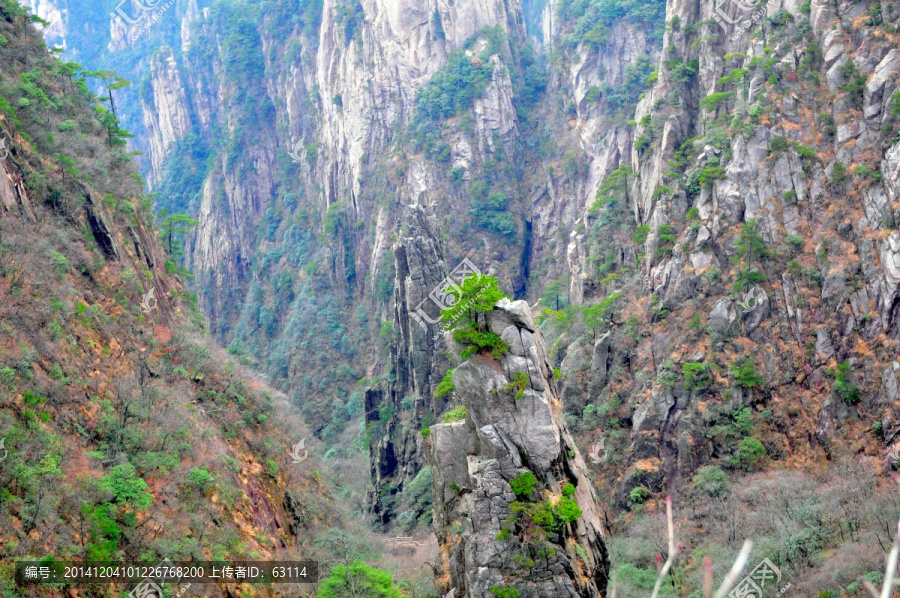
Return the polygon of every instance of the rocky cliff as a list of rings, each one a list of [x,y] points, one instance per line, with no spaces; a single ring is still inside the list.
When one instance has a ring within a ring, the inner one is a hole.
[[[433,469],[435,525],[441,542],[444,570],[449,576],[449,591],[464,596],[502,595],[511,591],[524,596],[605,596],[609,565],[596,499],[584,461],[564,422],[544,341],[526,302],[502,299],[492,311],[483,315],[485,328],[501,337],[510,348],[498,361],[485,354],[466,360],[454,369],[452,379],[459,404],[465,414],[462,420],[430,426],[429,460]]]
[[[234,354],[258,363],[308,416],[320,437],[332,443],[355,415],[350,405],[362,399],[373,477],[369,506],[379,524],[427,520],[428,507],[405,494],[426,465],[425,443],[417,431],[435,422],[457,397],[433,395],[450,364],[436,327],[414,313],[464,257],[498,279],[518,298],[527,298],[547,341],[546,360],[562,372],[556,384],[568,427],[578,442],[605,445],[604,459],[590,465],[602,507],[623,514],[670,491],[688,493],[700,468],[715,467],[728,477],[774,468],[810,467],[861,455],[891,467],[898,432],[897,321],[900,290],[898,189],[900,165],[897,5],[890,3],[774,0],[749,12],[742,3],[703,0],[631,3],[612,0],[534,2],[482,1],[414,3],[342,2],[329,6],[286,1],[179,4],[151,50],[118,34],[113,56],[136,56],[139,74],[129,123],[151,155],[145,168],[162,205],[199,216],[186,256],[211,328]]]

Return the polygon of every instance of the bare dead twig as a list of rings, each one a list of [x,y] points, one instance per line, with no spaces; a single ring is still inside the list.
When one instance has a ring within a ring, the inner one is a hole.
[[[737,581],[738,577],[745,566],[752,548],[753,543],[749,540],[745,540],[742,548],[730,571],[726,576],[716,593],[714,598],[724,598],[728,593]]]
[[[668,539],[668,553],[667,558],[660,571],[652,593],[651,598],[658,598],[662,585],[664,577],[667,575],[673,564],[676,556],[681,547],[681,543],[675,544],[674,525],[672,510],[672,500],[670,496],[666,496],[666,508]]]
[[[672,510],[672,498],[666,496],[666,509],[668,540],[668,557],[660,569],[651,598],[658,598],[665,577],[673,565],[675,559],[683,544],[675,542],[674,520]],[[753,543],[746,539],[737,558],[715,594],[715,598],[724,598],[732,588],[746,565]],[[709,598],[712,590],[712,563],[708,556],[704,562],[705,575],[704,580],[704,597]],[[613,588],[611,598],[615,598],[616,584],[613,578]],[[895,543],[900,553],[900,544]],[[896,557],[893,564],[896,570]]]
[[[895,584],[894,578],[897,570],[898,558],[900,558],[900,523],[899,521],[895,531],[891,549],[886,560],[886,567],[883,584],[880,593],[875,586],[867,579],[863,577],[859,579],[869,592],[873,598],[891,598]]]

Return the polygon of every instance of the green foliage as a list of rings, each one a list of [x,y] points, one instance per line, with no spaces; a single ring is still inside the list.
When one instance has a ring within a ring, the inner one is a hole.
[[[494,67],[490,60],[491,55],[497,53],[500,49],[504,34],[487,28],[478,33],[489,38],[490,42],[485,50],[475,57],[468,56],[464,51],[474,43],[475,39],[468,40],[464,47],[453,50],[448,57],[446,62],[416,94],[417,115],[421,119],[434,122],[457,115],[470,107],[476,98],[482,94],[491,80]]]
[[[753,470],[762,460],[766,455],[765,448],[759,440],[753,437],[746,437],[739,441],[738,446],[737,460],[739,464],[749,471]]]
[[[491,311],[496,303],[506,295],[500,290],[498,281],[493,277],[485,275],[468,277],[462,284],[460,297],[452,307],[442,310],[440,321],[445,324],[445,328],[451,331],[455,341],[464,347],[460,357],[465,359],[478,353],[489,353],[497,359],[509,349],[497,334],[482,330],[482,325],[478,321],[477,316]]]
[[[626,596],[649,596],[654,588],[658,573],[654,568],[641,568],[626,562],[620,562],[616,567],[613,574],[622,594]],[[660,595],[663,598],[671,598],[679,595],[671,588],[674,583],[663,583]]]
[[[657,232],[657,247],[654,253],[654,259],[655,261],[672,255],[672,250],[676,240],[674,228],[668,224],[659,225]]]
[[[700,468],[693,477],[693,482],[696,489],[700,492],[710,497],[725,497],[730,491],[730,481],[728,475],[718,467],[711,465]]]
[[[516,373],[511,381],[505,387],[505,392],[510,392],[515,391],[514,400],[517,401],[524,397],[524,393],[530,382],[526,373],[520,371]]]
[[[628,195],[628,187],[629,177],[633,179],[634,173],[630,165],[624,163],[604,178],[595,195],[596,199],[600,202],[592,204],[590,211],[590,215],[596,217],[598,209],[603,206],[623,199],[627,201]]]
[[[593,305],[587,306],[582,309],[583,320],[586,325],[596,331],[607,326],[614,316],[614,310],[616,303],[622,296],[620,293],[614,293]]]
[[[636,228],[636,232],[632,235],[632,239],[636,245],[643,245],[648,237],[650,229],[649,225],[641,225]]]
[[[634,506],[641,505],[649,499],[651,495],[648,489],[647,489],[642,486],[638,486],[629,491],[629,505]]]
[[[752,432],[753,426],[752,411],[746,406],[741,406],[733,411],[731,415],[734,421],[733,426],[735,433],[742,435],[746,435]]]
[[[711,112],[716,110],[721,105],[726,103],[734,96],[734,92],[716,92],[718,93],[713,93],[702,99],[699,103],[700,107]]]
[[[676,365],[670,358],[663,363],[656,378],[656,383],[668,388],[672,387],[676,384],[678,379]]]
[[[685,385],[688,390],[702,390],[707,389],[710,383],[709,372],[709,366],[705,363],[684,363],[682,369],[685,381]]]
[[[873,169],[869,167],[865,164],[860,164],[854,168],[854,174],[861,176],[866,177],[874,181],[879,182],[882,180],[882,175],[880,171]]]
[[[665,2],[661,0],[652,0],[645,2],[636,2],[629,0],[564,0],[557,5],[558,14],[561,20],[571,26],[571,32],[564,37],[563,41],[568,47],[582,43],[597,47],[606,43],[612,27],[616,21],[626,19],[645,32],[651,42],[657,43],[661,40],[665,26]]]
[[[515,225],[511,214],[507,211],[508,199],[503,191],[491,191],[487,184],[481,180],[473,180],[469,186],[470,208],[469,212],[479,226],[505,236],[513,236],[515,232]]]
[[[334,238],[344,220],[344,216],[346,209],[346,204],[342,201],[333,202],[328,208],[324,220],[323,231],[327,238]]]
[[[164,208],[157,213],[157,218],[159,225],[159,234],[169,255],[177,258],[184,255],[183,245],[191,229],[199,225],[199,221],[192,219],[186,214],[170,214],[168,210]]]
[[[509,587],[502,587],[498,585],[491,586],[491,592],[498,598],[519,598],[519,592],[515,588]]]
[[[403,595],[400,590],[394,583],[390,573],[370,566],[360,560],[356,560],[349,566],[338,566],[333,568],[329,577],[323,581],[315,598],[402,598]]]
[[[170,145],[163,167],[163,179],[154,189],[158,196],[155,203],[158,209],[165,209],[169,212],[177,212],[197,203],[203,184],[210,169],[213,156],[207,141],[192,131],[177,141]]]
[[[764,386],[765,380],[760,374],[756,372],[753,358],[749,356],[737,359],[729,365],[729,372],[734,378],[736,384],[744,388],[751,388]]]
[[[509,483],[514,493],[517,497],[527,497],[533,492],[537,483],[537,479],[530,471],[526,471],[512,478]]]
[[[198,489],[201,493],[205,492],[208,487],[214,484],[214,476],[208,471],[206,467],[192,467],[188,473],[188,480],[190,484]]]
[[[450,369],[445,374],[442,380],[434,391],[435,398],[438,398],[451,392],[455,389],[452,379],[452,374],[455,369]]]
[[[758,262],[769,257],[770,253],[765,240],[759,230],[759,223],[755,220],[749,220],[743,224],[736,245],[737,252],[735,261]]]
[[[805,244],[804,237],[797,235],[789,235],[785,237],[785,240],[792,249],[796,252],[800,252]]]
[[[834,390],[839,397],[849,404],[855,404],[859,402],[861,397],[859,387],[852,379],[852,366],[846,360],[839,364],[834,372],[835,378]]]
[[[775,136],[770,140],[769,147],[769,151],[773,153],[777,153],[785,151],[790,147],[790,142],[786,137],[782,136]]]
[[[68,259],[63,255],[54,250],[51,249],[50,252],[54,273],[58,278],[62,278],[68,269],[69,265]]]
[[[696,59],[692,59],[685,63],[682,58],[677,56],[665,62],[666,67],[669,71],[670,77],[675,83],[683,85],[690,81],[692,77],[696,74],[699,68],[699,61]]]
[[[148,510],[152,503],[152,497],[144,480],[136,475],[134,468],[131,464],[123,464],[112,468],[108,474],[102,478],[99,484],[101,488],[105,489],[112,493],[113,499],[119,505],[138,511]]]
[[[845,62],[839,69],[840,74],[847,80],[841,87],[847,93],[847,97],[854,106],[861,106],[867,79],[859,70],[854,61],[851,59]]]
[[[614,86],[607,82],[602,82],[600,87],[602,95],[610,109],[610,113],[617,111],[632,114],[637,103],[642,93],[646,88],[653,68],[649,57],[645,55],[638,55],[625,69],[625,80],[620,86]]]
[[[724,179],[726,176],[726,170],[719,165],[717,159],[711,158],[696,174],[698,184],[704,186],[710,186],[716,180]]]
[[[567,524],[575,521],[582,516],[582,511],[576,502],[567,496],[562,496],[558,501],[554,508],[554,514],[560,523]]]
[[[570,483],[566,483],[562,488],[562,495],[565,497],[570,497],[574,495],[576,490],[574,485]]]
[[[467,414],[467,408],[463,405],[458,405],[453,409],[445,414],[444,414],[443,418],[444,422],[448,423],[456,421],[464,420]]]
[[[847,170],[842,161],[836,161],[831,172],[831,183],[835,186],[843,186],[850,178]]]

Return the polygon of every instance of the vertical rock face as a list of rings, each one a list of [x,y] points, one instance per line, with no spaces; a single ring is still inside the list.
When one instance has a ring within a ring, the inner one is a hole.
[[[405,487],[422,468],[424,459],[419,432],[427,415],[445,411],[447,398],[434,398],[434,392],[449,364],[443,350],[443,343],[435,328],[421,325],[422,320],[415,312],[445,277],[445,269],[438,238],[423,208],[409,205],[403,235],[396,243],[393,251],[395,263],[394,316],[392,325],[397,335],[391,347],[390,357],[394,379],[390,384],[366,391],[366,424],[377,426],[384,432],[370,443],[370,459],[373,485],[368,501],[376,521],[381,524],[388,524],[400,514],[389,505],[395,504],[392,495],[405,491]],[[406,516],[418,519],[423,513],[414,510]],[[403,400],[406,396],[413,400],[413,404],[404,406]]]
[[[430,426],[430,460],[433,472],[435,523],[442,546],[442,556],[454,596],[488,597],[503,587],[514,588],[519,596],[564,597],[605,595],[609,566],[595,495],[582,458],[564,422],[542,334],[536,329],[527,302],[502,300],[485,318],[489,329],[502,337],[511,349],[498,360],[483,354],[463,362],[452,374],[457,400],[468,410],[464,420]],[[563,514],[571,499],[581,511],[577,519]],[[522,489],[520,482],[531,474],[537,481],[533,488]]]
[[[160,175],[163,171],[163,163],[170,146],[191,130],[191,120],[189,110],[182,92],[183,84],[175,57],[170,48],[166,47],[160,49],[159,55],[151,59],[150,72],[152,96],[142,103],[143,120],[147,128],[151,166],[149,184],[158,183]]]

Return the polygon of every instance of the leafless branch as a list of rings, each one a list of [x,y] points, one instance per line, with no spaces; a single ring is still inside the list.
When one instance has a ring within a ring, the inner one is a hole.
[[[666,501],[666,509],[668,540],[668,557],[660,569],[651,598],[658,598],[664,579],[674,563],[675,558],[683,545],[675,542],[674,520],[672,510],[672,498],[667,496]],[[715,598],[724,598],[732,588],[746,565],[753,543],[746,539],[739,554],[715,595]],[[712,590],[712,563],[708,556],[704,562],[705,573],[704,578],[704,597],[709,598]],[[615,598],[615,581],[614,579],[612,598]],[[896,557],[893,565],[896,569]]]
[[[738,577],[745,566],[752,548],[752,541],[746,539],[742,548],[730,571],[726,576],[716,593],[714,598],[724,598],[728,593],[737,581]]]

